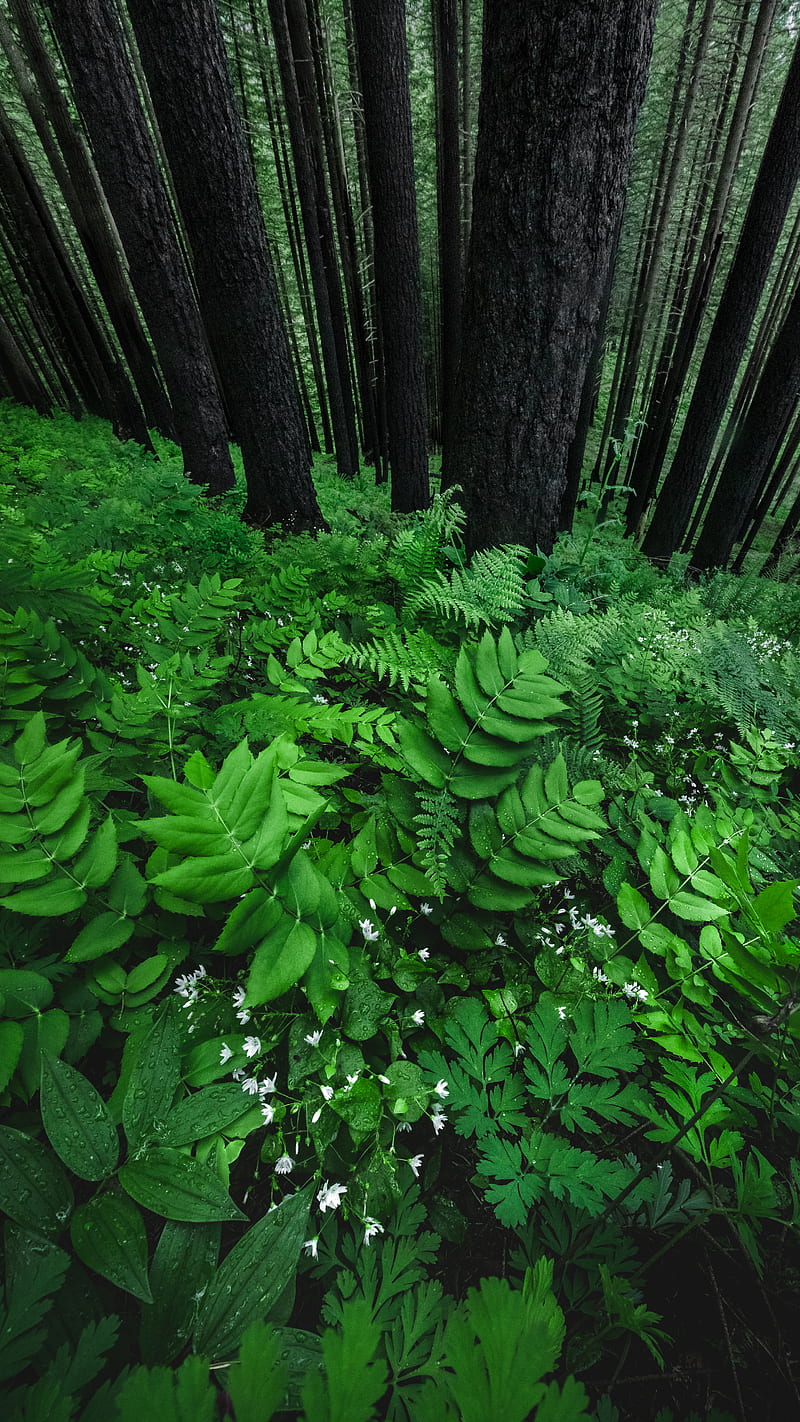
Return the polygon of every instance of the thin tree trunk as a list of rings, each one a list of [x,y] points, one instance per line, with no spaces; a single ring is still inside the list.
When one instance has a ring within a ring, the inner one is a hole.
[[[459,73],[457,0],[433,0],[435,48],[438,55],[437,134],[437,177],[440,319],[439,323],[442,454],[442,483],[445,487],[449,481],[448,464],[452,448],[456,384],[460,354],[463,281],[461,257],[461,182],[459,140]]]
[[[404,512],[427,506],[429,496],[419,243],[417,224],[404,0],[351,0],[360,63],[375,244],[375,269],[386,385],[386,405],[393,508]]]

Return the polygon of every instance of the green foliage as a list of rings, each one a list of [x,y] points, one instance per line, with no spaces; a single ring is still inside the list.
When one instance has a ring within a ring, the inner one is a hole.
[[[451,492],[418,516],[394,517],[372,479],[320,481],[333,532],[265,542],[238,525],[235,498],[205,505],[165,447],[161,463],[113,445],[96,423],[45,422],[8,408],[0,659],[5,690],[0,721],[0,1208],[6,1219],[1,1368],[10,1387],[10,1418],[97,1422],[156,1406],[163,1417],[293,1415],[440,1422],[492,1416],[585,1417],[590,1405],[573,1375],[645,1347],[659,1366],[675,1356],[650,1295],[649,1265],[702,1223],[708,1248],[735,1246],[766,1283],[797,1228],[798,1030],[798,658],[795,590],[750,579],[745,596],[717,578],[685,589],[677,569],[662,577],[619,540],[563,541],[547,562],[510,547],[463,559],[460,508]]]

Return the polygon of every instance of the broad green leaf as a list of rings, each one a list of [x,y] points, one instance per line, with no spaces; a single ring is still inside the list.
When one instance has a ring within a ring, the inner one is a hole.
[[[310,927],[300,920],[290,921],[291,926],[285,936],[277,932],[257,946],[248,977],[246,1003],[252,1007],[273,1001],[297,983],[311,964],[316,950],[316,935]]]
[[[14,756],[17,764],[24,766],[36,761],[45,749],[46,738],[45,731],[45,719],[42,711],[37,711],[28,721],[24,729],[14,744]]]
[[[452,770],[452,766],[445,751],[441,749],[430,735],[415,723],[409,720],[401,720],[399,727],[399,742],[401,751],[405,759],[414,771],[427,783],[438,789],[443,788]]]
[[[174,1004],[170,1002],[159,1014],[144,1039],[131,1071],[122,1106],[122,1122],[132,1150],[157,1132],[158,1125],[166,1119],[177,1090],[179,1079],[179,1042],[174,1017]]]
[[[165,887],[179,896],[200,904],[214,903],[237,898],[251,888],[253,880],[252,871],[244,860],[240,849],[232,848],[223,854],[200,858],[190,858],[155,876],[154,882]]]
[[[285,1200],[248,1230],[223,1261],[210,1283],[200,1304],[193,1342],[194,1351],[212,1358],[226,1358],[238,1344],[245,1329],[257,1319],[263,1319],[280,1296],[296,1268],[303,1241],[306,1236],[312,1186],[308,1187]]]
[[[474,800],[494,797],[515,781],[518,774],[518,763],[508,768],[477,770],[458,770],[452,776],[448,785],[453,793],[461,798]]]
[[[53,1149],[73,1173],[86,1180],[99,1181],[111,1174],[116,1167],[119,1150],[117,1131],[101,1097],[92,1084],[76,1069],[54,1056],[42,1054],[41,1101],[42,1122]]]
[[[47,1234],[59,1231],[66,1223],[73,1205],[72,1188],[60,1164],[45,1146],[16,1129],[0,1125],[0,1207],[12,1220],[26,1228]]]
[[[459,708],[450,692],[440,677],[435,675],[430,678],[426,703],[426,714],[429,726],[438,743],[446,750],[452,753],[460,750],[470,733],[470,725]]]
[[[6,1016],[16,1018],[27,1016],[33,1011],[42,1011],[52,1002],[54,992],[52,983],[42,975],[31,970],[19,968],[0,968],[0,992],[4,999],[4,1012]]]
[[[649,867],[649,878],[651,887],[655,895],[662,900],[668,900],[679,888],[680,880],[663,848],[658,844],[653,853]]]
[[[50,857],[37,845],[33,848],[0,855],[0,883],[7,885],[30,883],[46,878],[51,873],[52,863]]]
[[[193,1143],[205,1137],[222,1130],[244,1114],[250,1103],[238,1083],[210,1086],[191,1095],[178,1103],[170,1112],[158,1133],[158,1143],[169,1146],[179,1146]]]
[[[753,912],[765,929],[770,932],[779,932],[798,916],[794,904],[794,892],[798,886],[798,881],[790,880],[771,883],[755,897],[750,906]]]
[[[109,906],[120,915],[135,917],[143,911],[147,898],[147,885],[135,865],[130,855],[125,854],[111,880],[106,895]]]
[[[78,1208],[72,1218],[70,1232],[75,1252],[84,1264],[126,1291],[147,1302],[153,1301],[147,1275],[147,1237],[143,1218],[134,1203],[123,1195],[103,1191]]]
[[[142,1206],[168,1219],[190,1222],[209,1223],[246,1218],[233,1202],[217,1176],[205,1165],[175,1150],[157,1146],[121,1167],[118,1173],[120,1183],[127,1193]]]
[[[624,882],[617,896],[617,909],[624,926],[636,930],[649,923],[653,915],[650,906],[640,893],[630,883]]]
[[[692,922],[707,922],[728,916],[728,909],[706,899],[685,891],[673,894],[669,901],[669,907],[671,911],[684,920]]]
[[[219,1250],[221,1228],[219,1224],[189,1224],[182,1222],[166,1221],[155,1250],[150,1270],[150,1286],[153,1298],[153,1304],[143,1306],[141,1313],[141,1345],[143,1358],[149,1363],[170,1363],[181,1350],[191,1334],[198,1301],[203,1295],[216,1267]]]
[[[84,891],[74,886],[71,881],[65,877],[42,884],[38,889],[23,890],[15,894],[0,899],[0,905],[13,911],[35,917],[61,917],[83,906],[87,897]]]
[[[65,957],[66,962],[81,962],[90,961],[114,952],[128,941],[135,929],[135,922],[112,912],[107,912],[99,915],[86,924],[73,941]]]
[[[474,660],[474,666],[478,682],[481,688],[486,695],[493,698],[506,689],[510,679],[505,676],[500,668],[495,642],[490,631],[485,631],[476,649]]]
[[[273,932],[283,915],[283,909],[274,896],[258,886],[251,890],[232,910],[215,945],[215,951],[235,954],[249,951]]]
[[[52,834],[63,828],[80,806],[84,793],[85,768],[79,765],[73,772],[72,777],[48,803],[33,810],[32,819],[37,831],[41,835]]]
[[[10,1020],[0,1022],[0,1093],[5,1090],[12,1078],[21,1054],[24,1037],[23,1028],[19,1022]]]

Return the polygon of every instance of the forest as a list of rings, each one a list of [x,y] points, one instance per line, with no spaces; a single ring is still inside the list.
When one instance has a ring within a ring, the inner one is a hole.
[[[13,1422],[783,1422],[800,1415],[800,584],[800,3],[781,0],[0,0],[0,1403]]]

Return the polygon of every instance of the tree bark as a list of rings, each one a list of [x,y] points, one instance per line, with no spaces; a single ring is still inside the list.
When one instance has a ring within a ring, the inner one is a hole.
[[[202,328],[176,235],[169,203],[125,48],[123,33],[112,0],[82,0],[79,15],[72,0],[51,0],[50,13],[70,76],[76,102],[86,127],[96,166],[129,262],[131,280],[156,349],[172,404],[176,432],[189,478],[216,494],[233,486],[234,480],[224,419]]]
[[[800,172],[800,46],[798,42],[763,155],[723,294],[714,320],[676,452],[659,496],[642,549],[652,557],[667,557],[681,545],[737,373]]]
[[[221,378],[235,437],[241,446],[248,491],[244,517],[258,527],[279,521],[294,528],[318,528],[322,523],[310,471],[310,455],[273,268],[268,253],[259,197],[230,81],[220,27],[213,0],[130,0],[129,8],[193,258],[200,307]]]
[[[386,403],[392,507],[402,512],[427,506],[429,499],[426,401],[422,333],[419,242],[417,226],[405,18],[405,0],[351,0],[360,65],[375,246],[375,271],[386,387]]]
[[[466,282],[463,346],[457,398],[457,427],[452,473],[465,490],[468,515],[468,546],[475,548],[503,542],[523,543],[550,551],[556,534],[570,443],[573,437],[617,223],[624,199],[635,123],[643,95],[653,36],[656,0],[616,0],[601,7],[558,0],[487,0],[484,14],[483,67],[470,250]]]

